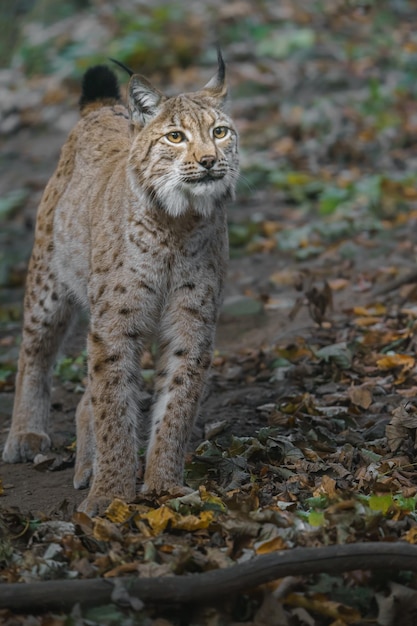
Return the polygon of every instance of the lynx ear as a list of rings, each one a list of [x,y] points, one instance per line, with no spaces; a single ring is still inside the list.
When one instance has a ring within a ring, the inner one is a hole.
[[[211,97],[213,97],[219,100],[221,105],[223,105],[226,99],[227,95],[227,87],[225,77],[226,71],[225,64],[220,48],[217,49],[218,64],[218,68],[217,72],[211,79],[204,87],[202,91],[207,93]]]
[[[135,73],[130,80],[128,91],[128,106],[132,122],[135,124],[144,125],[157,115],[158,111],[160,105],[166,98],[160,91],[153,87],[149,81],[144,77]]]

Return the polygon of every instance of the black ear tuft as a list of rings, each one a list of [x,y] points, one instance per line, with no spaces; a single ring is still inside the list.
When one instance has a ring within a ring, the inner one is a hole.
[[[127,72],[130,77],[133,76],[134,72],[128,67],[123,63],[113,58],[109,58],[109,60],[116,64],[126,72]]]
[[[102,100],[109,99],[120,100],[120,92],[116,76],[106,65],[99,65],[88,69],[83,78],[82,85],[82,94],[79,103],[81,109],[89,103]]]
[[[219,83],[224,84],[225,80],[226,70],[224,59],[222,54],[221,49],[219,44],[217,44],[217,49],[218,71],[218,79]]]

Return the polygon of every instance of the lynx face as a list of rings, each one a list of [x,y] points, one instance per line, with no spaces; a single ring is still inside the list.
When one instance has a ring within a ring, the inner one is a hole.
[[[155,115],[144,128],[135,129],[136,134],[129,164],[130,181],[134,188],[145,191],[152,200],[156,200],[162,209],[174,217],[183,214],[192,206],[196,212],[202,215],[208,215],[218,201],[233,198],[238,172],[237,133],[231,120],[222,109],[223,99],[217,100],[203,94],[188,94],[161,100],[155,108]],[[147,155],[147,159],[142,158],[143,150]]]

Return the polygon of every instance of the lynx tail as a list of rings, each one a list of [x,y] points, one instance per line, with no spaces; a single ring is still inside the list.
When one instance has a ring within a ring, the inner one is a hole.
[[[89,104],[96,102],[103,102],[103,104],[113,104],[120,101],[120,92],[116,76],[106,65],[99,65],[88,69],[83,78],[82,85],[82,92],[79,104],[81,110]]]

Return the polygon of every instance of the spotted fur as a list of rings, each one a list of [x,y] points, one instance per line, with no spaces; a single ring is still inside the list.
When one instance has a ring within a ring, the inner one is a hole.
[[[159,354],[143,491],[172,491],[182,485],[184,454],[210,366],[216,322],[221,302],[228,253],[225,202],[233,197],[238,171],[237,133],[224,108],[226,92],[223,61],[220,56],[218,74],[201,90],[168,98],[136,73],[130,78],[127,108],[120,102],[117,83],[109,69],[100,66],[90,69],[84,80],[80,119],[62,149],[58,167],[45,189],[38,214],[34,248],[30,262],[25,299],[23,333],[12,422],[2,459],[13,463],[30,460],[50,447],[48,428],[51,371],[59,348],[80,306],[90,311],[88,342],[88,384],[77,410],[77,456],[74,481],[75,488],[92,487],[79,509],[91,514],[101,511],[115,495],[130,502],[135,496],[137,466],[140,363],[145,343],[156,334],[159,341]]]

